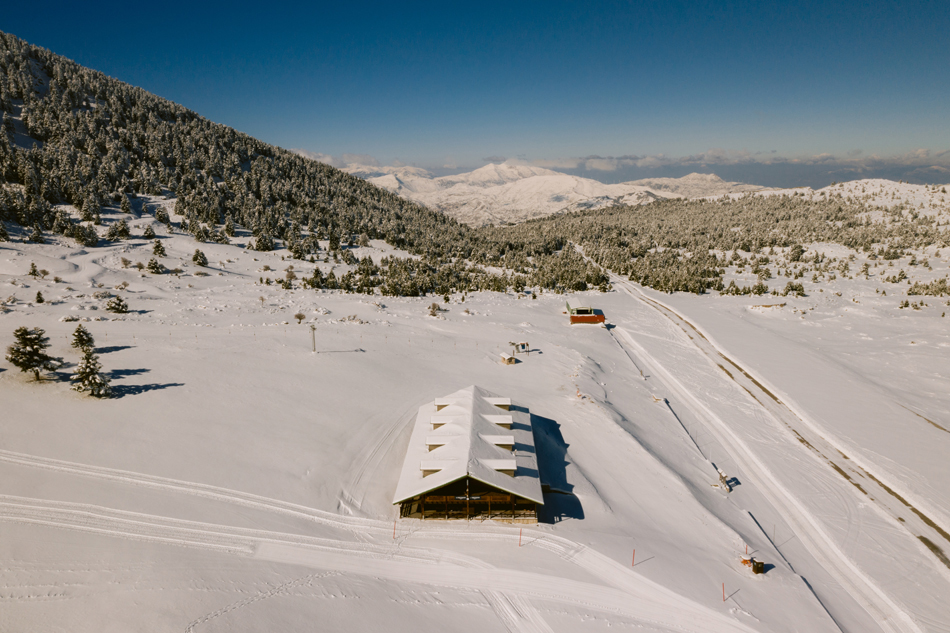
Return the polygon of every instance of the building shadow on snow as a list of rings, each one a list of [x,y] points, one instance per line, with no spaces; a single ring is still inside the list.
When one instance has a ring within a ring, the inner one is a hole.
[[[566,468],[569,463],[567,456],[567,445],[560,431],[560,425],[555,421],[531,413],[531,423],[534,433],[540,479],[544,496],[544,505],[538,508],[538,521],[544,523],[554,523],[569,519],[584,519],[584,511],[579,499],[573,493],[574,486],[568,481]],[[520,409],[513,406],[512,409]]]

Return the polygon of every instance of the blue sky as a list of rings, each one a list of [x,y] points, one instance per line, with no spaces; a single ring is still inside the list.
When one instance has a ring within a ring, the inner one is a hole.
[[[207,117],[283,147],[304,149],[341,164],[347,154],[386,164],[399,162],[447,171],[480,166],[488,159],[519,159],[607,181],[705,171],[762,184],[824,184],[823,180],[899,173],[912,180],[950,182],[950,1],[817,2],[792,0],[782,3],[712,1],[600,2],[359,3],[199,3],[45,4],[41,13],[29,3],[16,3],[0,12],[0,29],[182,104]]]

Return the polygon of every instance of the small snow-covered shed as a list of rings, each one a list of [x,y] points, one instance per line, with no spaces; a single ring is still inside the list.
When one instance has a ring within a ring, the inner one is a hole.
[[[510,399],[500,397],[473,385],[419,407],[393,503],[401,505],[401,516],[425,519],[491,519],[522,523],[537,523],[537,505],[544,505],[529,411],[521,407],[512,408]]]

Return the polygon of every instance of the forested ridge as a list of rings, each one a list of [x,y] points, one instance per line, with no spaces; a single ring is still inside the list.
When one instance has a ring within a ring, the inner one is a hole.
[[[186,231],[198,242],[227,242],[241,226],[253,234],[252,246],[260,251],[284,247],[294,259],[312,259],[325,241],[328,252],[351,268],[339,276],[317,272],[300,282],[309,287],[401,295],[532,288],[569,291],[608,286],[605,273],[570,247],[576,243],[599,265],[658,290],[698,292],[721,289],[725,266],[763,267],[763,249],[779,248],[787,265],[796,246],[816,242],[833,242],[881,255],[948,242],[939,218],[899,205],[873,220],[868,206],[833,196],[815,200],[788,195],[752,196],[714,201],[665,200],[638,207],[621,207],[549,217],[514,226],[473,229],[334,168],[262,142],[175,104],[4,33],[0,33],[0,108],[4,114],[0,142],[0,220],[24,227],[31,240],[42,241],[51,231],[88,246],[129,238],[129,226],[121,221],[103,227],[99,216],[105,207],[151,213],[170,230]],[[345,247],[377,238],[419,257],[358,260]],[[135,200],[141,195],[172,197],[179,220],[175,226],[161,207],[145,208]],[[0,222],[0,241],[7,236]]]

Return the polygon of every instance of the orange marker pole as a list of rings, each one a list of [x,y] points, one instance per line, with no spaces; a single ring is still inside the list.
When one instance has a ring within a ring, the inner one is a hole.
[[[726,598],[725,599],[724,583],[722,584],[723,598],[723,602],[725,602]]]
[[[632,562],[632,566],[635,566],[635,549],[633,549],[633,555]]]

